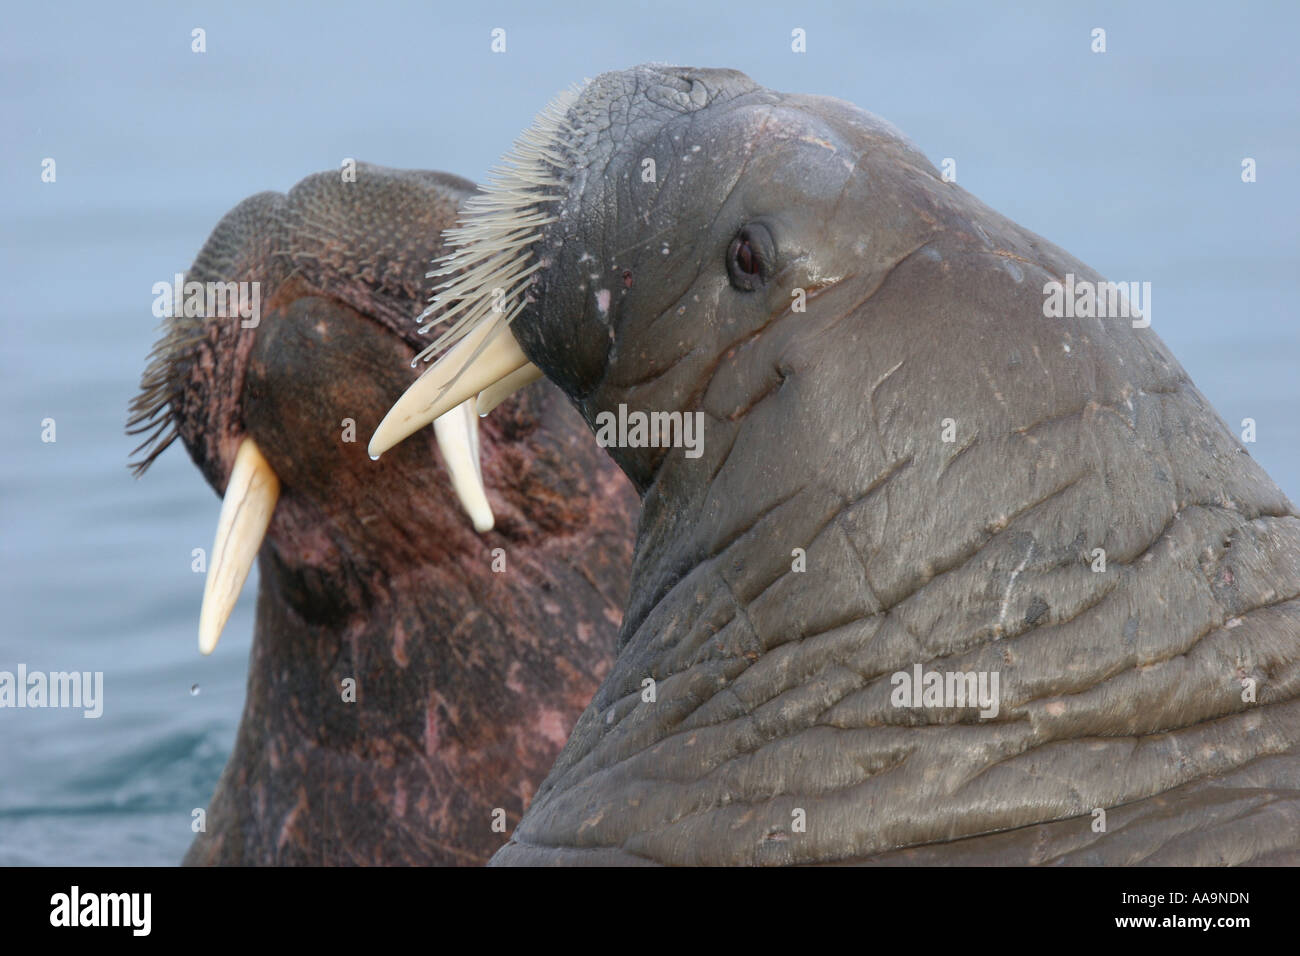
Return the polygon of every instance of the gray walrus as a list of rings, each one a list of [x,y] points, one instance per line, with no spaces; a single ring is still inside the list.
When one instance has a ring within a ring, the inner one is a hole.
[[[257,321],[181,309],[167,327],[134,409],[132,428],[156,436],[139,450],[141,471],[178,435],[212,486],[227,497],[201,615],[201,647],[210,652],[255,556],[260,553],[260,582],[246,703],[235,746],[185,862],[192,864],[481,864],[504,842],[610,664],[630,566],[635,494],[558,390],[542,383],[511,397],[483,428],[480,463],[465,428],[432,435],[377,467],[364,453],[364,437],[413,376],[408,360],[424,344],[412,320],[425,302],[429,263],[442,249],[441,234],[474,186],[458,177],[359,164],[355,182],[345,182],[338,171],[310,176],[285,195],[267,192],[244,201],[219,223],[186,277],[186,282],[257,282],[262,305]],[[479,527],[496,526],[480,537],[454,500],[460,496]]]
[[[449,351],[393,407],[370,444],[376,454],[478,392],[542,373],[560,385],[599,435],[617,413],[623,445],[607,449],[643,495],[629,599],[615,663],[497,863],[699,863],[927,862],[1240,864],[1300,861],[1300,523],[1294,507],[1237,441],[1141,316],[1103,317],[1096,272],[951,184],[893,127],[842,100],[774,92],[733,71],[645,66],[601,76],[555,101],[513,150],[491,192],[465,214],[437,307]],[[702,416],[704,441],[698,458],[621,425],[648,414]],[[1048,317],[1050,290],[1078,282],[1074,318]]]

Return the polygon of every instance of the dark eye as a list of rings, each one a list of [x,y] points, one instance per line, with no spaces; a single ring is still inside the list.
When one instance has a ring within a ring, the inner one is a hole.
[[[752,291],[762,286],[770,274],[775,254],[775,246],[769,231],[762,224],[752,223],[742,228],[733,239],[727,252],[727,269],[732,286],[741,291]]]

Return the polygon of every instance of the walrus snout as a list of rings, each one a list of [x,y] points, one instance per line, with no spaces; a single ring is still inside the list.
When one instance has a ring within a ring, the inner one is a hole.
[[[442,334],[417,357],[425,360],[445,351],[439,362],[394,405],[371,439],[369,451],[375,457],[475,395],[483,414],[508,391],[539,378],[543,369],[575,399],[602,375],[612,334],[606,273],[616,273],[625,291],[635,284],[635,272],[616,263],[601,263],[586,250],[596,242],[591,227],[629,231],[636,226],[626,220],[626,192],[635,188],[640,199],[647,199],[680,170],[657,171],[653,157],[681,140],[679,120],[689,124],[701,112],[741,102],[776,102],[780,98],[738,71],[649,64],[600,75],[555,97],[518,139],[477,195],[464,204],[457,227],[448,231],[450,251],[432,275],[446,277],[423,316],[425,331],[443,323]],[[511,335],[504,332],[522,315],[524,331]]]

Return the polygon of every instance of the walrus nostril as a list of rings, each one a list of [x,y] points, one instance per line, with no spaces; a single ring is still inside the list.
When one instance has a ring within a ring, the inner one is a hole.
[[[668,66],[660,67],[651,66],[650,70],[657,74],[656,78],[665,85],[674,87],[678,92],[689,94],[697,81],[690,70],[685,68]]]
[[[689,113],[707,106],[716,91],[700,76],[701,71],[685,68],[649,66],[637,68],[631,72],[649,85],[644,91],[645,97],[652,103],[678,112]],[[626,83],[626,75],[616,74],[612,80],[618,83]]]

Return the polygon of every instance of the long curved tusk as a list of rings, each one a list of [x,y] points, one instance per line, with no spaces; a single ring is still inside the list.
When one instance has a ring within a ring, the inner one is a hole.
[[[370,457],[376,458],[415,432],[530,362],[503,323],[486,323],[469,333],[409,387],[393,406],[378,426],[368,446]]]
[[[494,527],[494,517],[486,497],[478,459],[477,420],[473,399],[469,399],[433,421],[435,432],[456,496],[478,532],[485,533]]]
[[[481,417],[487,415],[498,405],[516,391],[544,377],[544,372],[531,362],[511,373],[478,394],[477,402],[477,414]]]
[[[245,437],[238,450],[223,500],[206,580],[199,624],[199,649],[205,656],[214,650],[258,552],[280,493],[279,479],[252,439]]]

